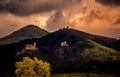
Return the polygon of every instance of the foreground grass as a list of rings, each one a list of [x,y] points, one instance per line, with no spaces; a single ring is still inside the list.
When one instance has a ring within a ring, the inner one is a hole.
[[[49,77],[116,77],[116,76],[105,74],[90,73],[89,74],[87,73],[72,73],[70,74],[51,74],[51,76]],[[13,75],[5,74],[7,75],[0,75],[0,77],[16,77]]]
[[[93,73],[88,73],[90,74],[86,73],[74,73],[76,74],[72,73],[74,74],[54,74],[49,77],[116,77],[111,75],[106,75]]]

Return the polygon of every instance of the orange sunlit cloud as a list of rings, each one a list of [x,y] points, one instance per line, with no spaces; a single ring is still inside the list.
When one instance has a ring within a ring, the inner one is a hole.
[[[32,0],[24,1],[6,0],[1,0],[0,3],[0,8],[2,8],[2,10],[0,12],[0,17],[3,19],[0,19],[0,37],[6,36],[7,35],[11,33],[20,28],[29,24],[34,24],[49,31],[55,31],[61,28],[68,26],[71,28],[72,28],[84,31],[90,33],[105,36],[109,37],[118,38],[120,39],[120,7],[119,3],[114,1],[115,0],[109,0],[112,2],[108,2],[107,0],[102,1],[104,0],[57,0],[59,1],[54,0],[48,1],[50,0],[37,0],[33,2]],[[6,4],[13,4],[8,6],[10,6],[10,8],[5,7],[9,5]],[[10,9],[15,9],[15,11],[13,10]],[[24,7],[26,8],[21,8]],[[104,3],[101,3],[102,2]],[[33,6],[30,6],[31,5]]]

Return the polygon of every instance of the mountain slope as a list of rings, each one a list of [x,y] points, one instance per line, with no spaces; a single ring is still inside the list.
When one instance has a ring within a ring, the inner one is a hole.
[[[65,28],[49,34],[43,37],[39,40],[36,41],[39,49],[40,50],[44,53],[46,53],[48,62],[52,65],[52,69],[56,72],[61,72],[65,71],[69,72],[74,70],[75,72],[77,68],[78,71],[83,67],[80,66],[84,65],[92,67],[90,66],[92,65],[86,65],[87,63],[96,62],[102,62],[102,63],[110,61],[120,61],[120,52],[116,50],[119,50],[119,46],[120,44],[119,40],[118,40],[111,38],[95,35],[94,35],[80,31],[72,29],[67,29]],[[61,44],[66,41],[68,46],[61,46]],[[107,67],[107,65],[104,66]],[[78,69],[79,67],[80,69]],[[84,67],[83,69],[85,69]],[[95,64],[96,66],[96,63]],[[100,67],[101,69],[101,66]]]
[[[40,39],[42,41],[38,41],[40,42],[46,46],[50,45],[48,46],[57,49],[55,48],[59,48],[61,42],[66,41],[71,45],[73,45],[79,41],[79,40],[90,39],[96,42],[97,43],[101,44],[108,47],[112,48],[116,50],[120,50],[120,46],[119,48],[120,44],[120,40],[119,40],[112,38],[105,37],[91,34],[80,31],[74,29],[70,29],[65,28],[61,29],[55,32],[51,33]]]
[[[77,71],[75,70],[80,71],[82,69],[87,69],[83,67],[82,66],[86,65],[87,68],[88,66],[92,68],[93,65],[87,65],[89,63],[92,64],[90,63],[94,62],[94,66],[98,66],[96,64],[96,62],[100,62],[102,63],[110,61],[120,61],[120,52],[117,51],[107,47],[101,45],[93,41],[88,39],[84,39],[84,40],[78,42],[73,46],[72,47],[70,46],[61,47],[55,50],[53,56],[52,54],[52,59],[50,59],[50,63],[53,65],[52,67],[55,72],[61,72],[65,71],[63,72]],[[95,69],[100,68],[103,66],[100,66]]]
[[[91,40],[88,39],[84,42],[78,42],[79,46],[78,44],[79,48],[81,45],[81,49],[83,45],[86,47],[82,49],[83,50],[79,49],[83,52],[81,53],[84,58],[94,60],[106,61],[109,60],[117,60],[118,59],[119,60],[118,56],[115,55],[120,54],[119,52],[111,48],[105,47],[107,46],[102,46],[102,45],[95,42]]]
[[[22,28],[17,31],[16,31],[9,35],[5,37],[0,39],[0,45],[8,44],[16,42],[20,42],[18,41],[28,39],[36,38],[40,38],[46,35],[47,34],[49,33],[43,29],[40,28],[34,25],[28,25]]]
[[[56,73],[65,72],[77,72],[85,70],[88,70],[89,68],[93,69],[93,65],[95,70],[95,71],[99,71],[99,67],[101,72],[102,71],[109,69],[112,70],[113,68],[117,63],[119,66],[117,67],[120,67],[119,62],[120,60],[120,53],[116,48],[119,48],[120,45],[119,40],[118,40],[111,38],[89,34],[84,32],[72,29],[68,29],[64,28],[52,33],[50,33],[46,35],[41,38],[37,38],[29,39],[14,43],[6,45],[2,45],[0,46],[0,50],[5,52],[1,52],[0,57],[1,62],[0,66],[1,70],[0,71],[3,72],[3,69],[6,73],[7,69],[10,71],[11,71],[10,69],[14,68],[14,62],[18,61],[19,60],[23,57],[27,56],[32,57],[30,58],[36,57],[39,59],[45,60],[46,61],[50,63],[52,70],[52,72],[58,72]],[[38,50],[36,51],[28,51],[24,50],[26,44],[34,44],[32,43],[36,42]],[[115,45],[117,47],[112,49],[113,48],[111,47]],[[105,62],[109,62],[110,60],[110,63],[106,64],[103,63]],[[115,69],[119,69],[115,67]],[[104,69],[101,70],[101,67],[102,68]],[[117,50],[114,50],[115,49]],[[19,53],[21,54],[18,54]],[[4,62],[5,61],[7,62]],[[115,62],[116,61],[118,62]],[[112,69],[111,68],[112,66]]]

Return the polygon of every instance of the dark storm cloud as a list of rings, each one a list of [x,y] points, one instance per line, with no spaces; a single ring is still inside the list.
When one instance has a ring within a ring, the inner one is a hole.
[[[115,25],[120,24],[120,18],[118,18],[114,23]]]
[[[120,4],[119,0],[0,0],[0,37],[2,37],[25,26],[25,25],[32,24],[38,25],[40,27],[49,31],[54,31],[61,28],[68,26],[71,28],[72,28],[84,31],[90,33],[97,34],[105,36],[115,37],[116,38],[120,38]],[[114,6],[116,7],[113,7]]]
[[[47,12],[49,11],[62,9],[70,5],[73,5],[71,4],[75,2],[79,2],[82,0],[0,0],[0,12],[5,12],[3,13],[7,12],[17,15],[22,15],[20,16],[28,15],[36,13]]]
[[[99,19],[103,19],[102,18],[100,15],[101,12],[98,10],[92,10],[90,13],[90,17]]]
[[[98,10],[91,10],[88,14],[88,16],[87,14],[85,18],[84,18],[86,22],[90,24],[91,22],[92,24],[95,19],[103,19],[103,18],[100,14],[102,13]]]
[[[105,5],[112,6],[120,6],[120,0],[95,0],[98,2]]]
[[[57,11],[55,14],[48,19],[47,24],[48,26],[45,27],[50,30],[50,31],[62,28],[65,26],[68,26],[69,24],[68,20],[66,18],[63,14],[62,11]]]

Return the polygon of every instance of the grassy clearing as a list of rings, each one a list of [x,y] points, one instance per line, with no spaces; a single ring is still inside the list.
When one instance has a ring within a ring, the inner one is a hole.
[[[50,76],[53,77],[116,77],[111,75],[106,75],[93,73],[88,73],[90,74],[86,73],[74,73],[76,74],[72,73],[74,74],[54,74]]]

